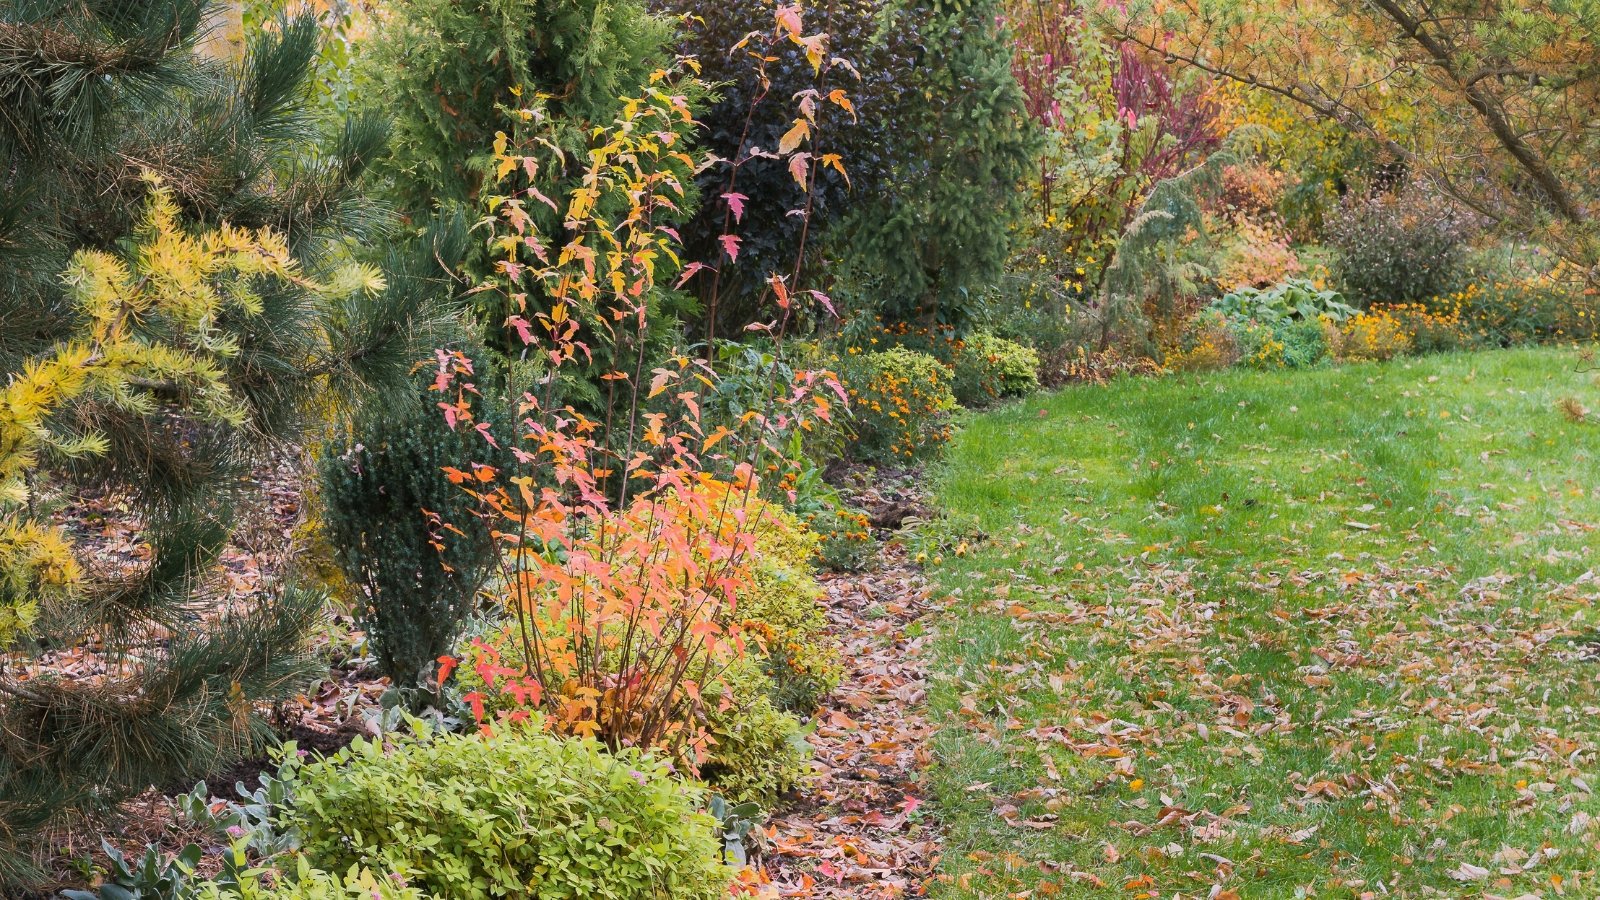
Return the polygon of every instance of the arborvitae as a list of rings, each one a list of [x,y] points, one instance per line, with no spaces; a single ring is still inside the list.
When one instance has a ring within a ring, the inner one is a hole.
[[[653,72],[671,63],[671,21],[650,13],[642,0],[392,0],[359,58],[355,80],[366,105],[394,123],[390,150],[375,163],[393,202],[404,219],[420,230],[435,216],[463,216],[473,222],[485,215],[485,192],[493,193],[493,153],[497,132],[516,136],[521,128],[561,148],[564,162],[543,168],[541,189],[559,206],[581,178],[595,128],[610,127],[624,107],[622,98],[637,96]],[[573,401],[592,411],[600,401],[600,376],[619,367],[604,326],[584,332],[595,361],[583,375],[568,382]],[[499,291],[475,295],[484,332],[492,348],[515,356],[522,348],[508,343],[507,310],[494,305]],[[481,244],[469,247],[461,270],[470,284],[488,275],[489,254]],[[558,212],[534,202],[528,208],[545,234],[561,233]],[[663,333],[673,321],[672,308],[684,303],[684,296],[661,290],[662,315],[650,317]],[[614,207],[599,212],[618,222],[628,210],[610,199]],[[537,312],[542,298],[528,298]],[[685,216],[694,201],[685,197]],[[537,109],[524,118],[515,112]]]
[[[298,434],[310,401],[371,396],[406,372],[432,322],[430,291],[402,272],[386,286],[376,271],[344,264],[348,249],[379,218],[359,193],[359,179],[384,142],[385,129],[371,120],[352,121],[326,146],[306,109],[306,75],[316,48],[317,26],[308,17],[285,22],[256,41],[240,63],[207,59],[193,51],[208,11],[204,0],[10,0],[0,5],[0,389],[0,775],[0,888],[31,876],[37,830],[71,810],[112,804],[150,785],[201,777],[260,747],[270,736],[256,712],[263,703],[295,695],[313,674],[302,637],[319,613],[317,598],[287,589],[250,601],[221,602],[212,575],[263,450]],[[141,560],[122,565],[93,550],[83,529],[63,528],[88,492],[128,510]],[[50,660],[82,651],[101,665],[89,674],[53,669]]]

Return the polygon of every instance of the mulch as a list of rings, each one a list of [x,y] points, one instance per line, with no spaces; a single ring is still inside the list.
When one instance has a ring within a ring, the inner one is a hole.
[[[891,532],[927,516],[915,471],[881,474],[847,473],[842,480],[855,505],[867,510],[880,540],[878,565],[865,572],[821,575],[832,633],[839,641],[847,676],[813,719],[814,773],[803,790],[780,807],[766,826],[756,868],[746,873],[750,893],[771,897],[890,899],[923,896],[940,854],[939,832],[925,805],[924,771],[932,761],[927,745],[934,729],[925,714],[927,635],[919,625],[934,612],[927,585]],[[302,516],[303,456],[274,459],[255,472],[261,501],[219,562],[217,576],[223,604],[243,602],[275,588],[294,553],[293,533]],[[333,754],[368,731],[389,683],[366,672],[358,660],[340,660],[312,693],[271,710],[270,719],[280,737],[315,755]],[[70,859],[98,855],[101,835],[135,857],[150,843],[174,853],[191,840],[207,843],[206,836],[184,821],[173,800],[195,785],[173,784],[150,789],[107,820],[85,823],[64,838],[72,849],[61,857],[63,884],[71,881]],[[102,497],[68,514],[77,537],[93,536],[98,551],[136,566],[142,557],[136,524],[116,498]],[[260,774],[276,768],[270,755],[241,761],[206,780],[211,795],[233,797],[235,783],[254,790]],[[95,679],[108,674],[94,651],[29,661],[29,667]],[[334,631],[344,630],[348,640],[349,622],[337,622]]]

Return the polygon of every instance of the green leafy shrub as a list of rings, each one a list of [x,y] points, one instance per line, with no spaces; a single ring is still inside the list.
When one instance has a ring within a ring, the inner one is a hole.
[[[208,882],[202,885],[192,894],[192,900],[429,900],[419,888],[399,883],[393,876],[377,876],[365,869],[353,865],[341,876],[313,868],[303,855],[295,855],[296,868],[292,873],[274,872],[269,876],[266,869],[249,870],[237,883]]]
[[[771,682],[749,657],[734,662],[706,695],[706,730],[712,741],[708,758],[702,765],[700,774],[722,794],[734,802],[755,802],[770,807],[777,799],[795,788],[808,771],[809,748],[799,719],[776,706],[770,693]]]
[[[317,867],[341,872],[353,865],[397,874],[430,896],[469,900],[496,897],[583,898],[722,898],[730,875],[718,860],[720,840],[715,820],[702,812],[703,790],[674,778],[663,763],[632,748],[611,752],[591,739],[563,739],[530,727],[503,726],[492,735],[436,735],[400,739],[391,749],[360,739],[335,756],[303,766],[295,803],[286,813],[286,822],[301,831],[304,852]]]
[[[745,621],[745,627],[761,637],[763,653],[762,669],[769,677],[772,700],[780,709],[809,714],[839,683],[842,676],[837,643],[827,633],[827,622],[821,602],[823,592],[810,569],[822,543],[820,537],[807,529],[792,513],[772,505],[763,509],[763,521],[755,530],[755,563],[750,584],[738,601],[735,616]]]
[[[1285,319],[1274,322],[1265,322],[1254,319],[1230,317],[1227,323],[1241,363],[1254,368],[1309,368],[1327,359],[1330,351],[1327,335],[1332,320],[1320,318],[1304,319]]]
[[[1031,348],[984,331],[970,333],[960,342],[953,359],[952,389],[956,400],[966,406],[982,406],[1002,397],[1028,394],[1038,389],[1039,354]]]
[[[451,429],[427,391],[420,397],[360,416],[351,429],[325,446],[318,467],[326,539],[344,576],[361,594],[351,599],[381,671],[402,687],[425,682],[436,658],[451,651],[462,623],[474,607],[476,593],[494,562],[494,546],[487,527],[474,513],[473,499],[443,471],[472,459],[498,468],[510,460],[509,453],[491,446],[475,430]]]
[[[1415,303],[1453,291],[1461,282],[1470,232],[1468,219],[1455,208],[1443,201],[1413,190],[1394,196],[1383,196],[1349,202],[1327,223],[1327,240],[1338,251],[1332,272],[1341,291],[1362,309],[1377,303]]]
[[[1212,302],[1209,308],[1231,318],[1250,319],[1270,325],[1291,319],[1314,322],[1323,316],[1339,323],[1355,314],[1357,310],[1345,302],[1338,292],[1321,288],[1312,282],[1301,279],[1291,279],[1266,289],[1247,287],[1236,289]]]
[[[850,448],[857,459],[877,463],[902,463],[938,453],[951,436],[949,416],[956,406],[950,370],[932,356],[897,347],[886,351],[855,352],[854,347],[839,359],[839,373],[850,399],[856,443]]]

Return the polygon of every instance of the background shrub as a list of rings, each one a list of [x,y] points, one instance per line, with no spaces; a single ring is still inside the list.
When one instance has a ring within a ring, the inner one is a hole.
[[[771,30],[775,6],[765,0],[661,0],[657,7],[685,17],[677,48],[699,60],[704,80],[718,86],[716,100],[695,114],[704,127],[697,137],[709,152],[739,164],[706,168],[698,178],[703,200],[694,220],[683,228],[687,256],[719,269],[719,278],[696,278],[690,285],[708,295],[714,288],[721,294],[715,307],[707,305],[710,333],[734,336],[768,313],[755,307],[769,272],[790,270],[805,230],[813,240],[851,211],[885,192],[895,179],[926,170],[930,136],[915,125],[929,108],[923,93],[927,75],[917,64],[923,55],[923,10],[881,0],[825,0],[804,4],[804,32],[826,34],[828,57],[847,60],[859,78],[844,74],[844,68],[818,73],[799,46],[786,42],[773,49],[763,70],[755,67],[744,51],[729,52],[752,33]],[[752,154],[753,147],[773,151],[796,123],[796,95],[807,90],[844,90],[852,109],[829,102],[816,103],[816,120],[807,149],[815,155],[838,154],[847,173],[819,165],[803,188],[790,171],[787,158]],[[718,239],[730,229],[740,237],[738,259],[730,261]],[[790,215],[789,211],[809,208],[809,217]]]
[[[610,752],[591,739],[563,739],[530,727],[507,726],[492,736],[439,735],[400,739],[387,753],[382,745],[360,739],[331,758],[304,765],[294,805],[286,812],[286,823],[301,832],[304,852],[319,868],[343,872],[353,865],[398,874],[430,896],[477,900],[491,897],[610,898],[617,900],[708,900],[725,896],[729,873],[720,862],[715,820],[701,812],[702,790],[673,777],[664,764],[632,748]]]
[[[1039,354],[1031,348],[984,331],[969,333],[960,343],[954,355],[952,389],[957,401],[966,406],[981,406],[1003,397],[1030,393],[1038,388]]]
[[[1337,251],[1332,274],[1341,292],[1362,308],[1378,303],[1413,303],[1452,291],[1460,285],[1470,232],[1470,222],[1455,206],[1411,188],[1402,193],[1347,202],[1327,225],[1327,240]]]
[[[338,565],[360,596],[349,598],[381,671],[403,688],[427,681],[436,658],[451,651],[463,621],[474,608],[476,594],[496,559],[488,528],[475,514],[475,501],[443,473],[446,466],[464,467],[470,459],[498,467],[511,460],[508,452],[489,446],[475,430],[450,430],[430,391],[421,390],[419,396],[361,415],[349,431],[325,445],[318,469],[325,535]]]
[[[1545,341],[1592,341],[1600,339],[1600,294],[1583,292],[1553,279],[1535,277],[1514,280],[1497,279],[1471,283],[1461,290],[1428,302],[1428,308],[1435,312],[1454,312],[1459,315],[1462,329],[1478,342],[1495,346],[1506,346]]]
[[[949,416],[956,406],[949,369],[932,356],[899,347],[884,351],[848,352],[839,360],[839,374],[850,398],[856,442],[850,450],[861,461],[880,463],[903,463],[938,453],[951,436]]]

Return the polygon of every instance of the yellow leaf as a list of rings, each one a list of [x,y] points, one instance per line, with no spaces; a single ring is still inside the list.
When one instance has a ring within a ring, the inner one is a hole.
[[[780,141],[778,150],[779,154],[788,154],[796,150],[803,141],[810,136],[810,124],[803,119],[796,119],[793,126],[783,136]]]

